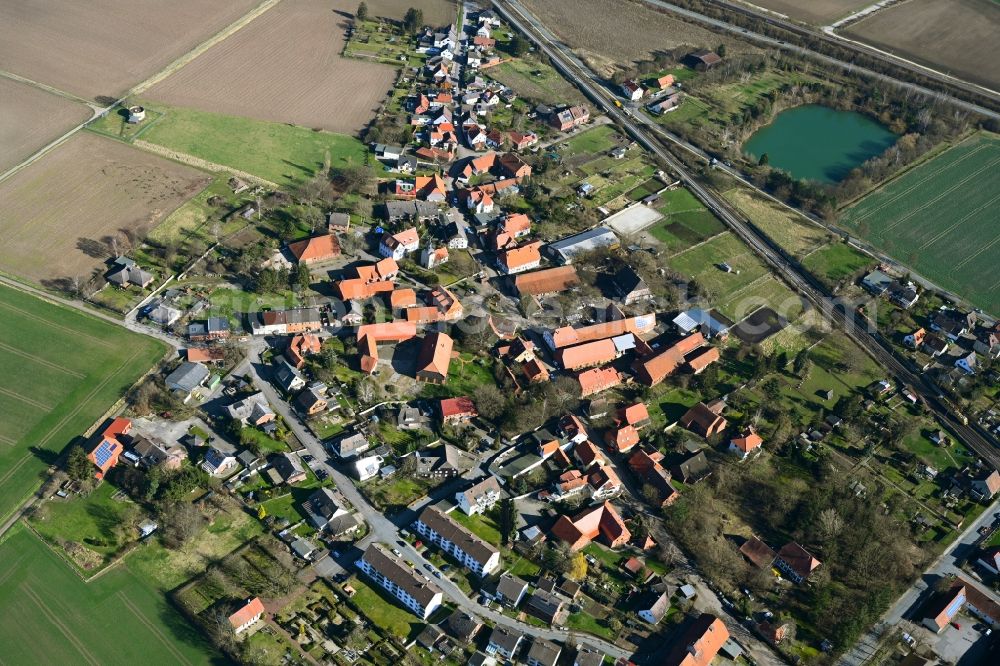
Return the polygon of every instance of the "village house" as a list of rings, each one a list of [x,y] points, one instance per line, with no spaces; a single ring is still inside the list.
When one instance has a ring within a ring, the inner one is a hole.
[[[294,405],[298,411],[308,417],[312,417],[327,411],[329,403],[321,390],[314,386],[307,388],[298,395],[294,400]]]
[[[525,659],[527,666],[556,666],[563,649],[557,643],[537,637],[533,637],[531,645],[526,655]]]
[[[789,542],[778,551],[774,564],[779,569],[793,582],[799,584],[805,581],[822,563],[796,542]]]
[[[378,343],[401,343],[416,337],[416,324],[409,321],[396,321],[384,323],[359,326],[357,334],[357,345],[359,352],[359,363],[362,371],[371,375],[376,370],[378,362]]]
[[[561,515],[551,529],[552,535],[568,544],[571,550],[575,551],[583,548],[595,539],[600,538],[609,548],[619,548],[631,540],[631,534],[616,509],[608,501],[598,506],[588,509],[571,519]]]
[[[681,637],[675,640],[674,646],[666,658],[661,662],[663,666],[709,666],[729,639],[730,635],[724,623],[717,617],[708,613],[704,613],[694,620]]]
[[[500,551],[456,522],[435,506],[427,506],[422,510],[414,524],[416,532],[454,558],[475,574],[479,576],[487,576],[500,567]]]
[[[371,445],[366,436],[360,432],[353,433],[344,435],[337,439],[330,447],[335,454],[342,459],[345,459],[353,457],[368,450]]]
[[[760,569],[767,569],[771,567],[776,557],[776,552],[755,536],[751,536],[740,546],[739,551],[750,563]]]
[[[398,261],[402,259],[408,254],[419,249],[419,235],[416,229],[412,227],[395,234],[385,234],[380,241],[379,252],[381,256]]]
[[[540,249],[541,241],[535,241],[519,247],[509,248],[498,253],[497,260],[497,268],[504,274],[509,275],[531,270],[538,267],[541,261]]]
[[[981,502],[987,502],[995,497],[1000,490],[1000,473],[996,470],[989,470],[982,473],[973,480],[970,485],[970,492],[974,498]]]
[[[518,274],[514,279],[514,288],[518,295],[540,296],[567,291],[581,283],[574,266],[569,265]]]
[[[304,511],[313,527],[320,531],[326,530],[335,521],[351,514],[343,506],[331,488],[322,488],[315,491],[302,505]]]
[[[588,110],[582,106],[575,106],[571,107],[567,107],[552,113],[549,117],[549,124],[557,130],[565,132],[580,126],[588,122],[590,118]]]
[[[319,332],[322,328],[322,322],[319,310],[315,308],[302,308],[280,311],[267,311],[255,313],[248,315],[253,335],[283,335],[308,332]]]
[[[189,339],[195,342],[204,342],[228,339],[230,332],[230,325],[228,319],[221,317],[210,317],[203,321],[193,322],[188,325],[187,330],[187,335]]]
[[[687,363],[686,358],[706,344],[705,339],[701,332],[696,332],[682,339],[659,352],[654,352],[648,345],[642,344],[637,345],[637,352],[640,357],[633,366],[638,381],[650,387],[657,385]]]
[[[211,374],[208,368],[201,363],[183,362],[163,380],[166,387],[180,397],[186,403],[199,388],[203,386]]]
[[[646,622],[655,625],[664,617],[670,606],[670,597],[664,585],[661,589],[652,588],[647,592],[640,601],[636,611],[639,617]]]
[[[439,403],[439,411],[443,424],[452,425],[467,422],[479,415],[471,398],[461,397],[442,399]]]
[[[310,264],[320,263],[333,260],[341,255],[339,243],[335,235],[328,233],[287,244],[288,250],[297,263]]]
[[[628,465],[633,474],[642,482],[644,486],[649,486],[655,493],[655,500],[647,497],[647,501],[653,502],[662,508],[671,504],[679,495],[678,491],[671,484],[671,474],[661,463],[663,455],[660,451],[647,452],[639,448],[633,452],[628,460]]]
[[[642,98],[645,92],[643,88],[639,83],[632,79],[627,79],[620,85],[621,89],[622,97],[631,101],[636,101]]]
[[[510,608],[518,608],[528,590],[528,583],[515,575],[506,572],[501,575],[496,584],[495,592],[493,595],[496,600],[503,605]]]
[[[751,425],[744,429],[739,436],[730,440],[729,451],[734,454],[742,461],[753,455],[756,455],[761,449],[763,441]]]
[[[378,455],[368,455],[370,456],[361,457],[353,461],[349,468],[350,471],[357,480],[362,482],[372,478],[378,475],[384,461],[382,457]]]
[[[117,417],[102,431],[87,455],[88,459],[97,467],[96,478],[103,479],[109,470],[117,465],[119,459],[125,450],[126,439],[132,428],[132,423],[129,419],[122,417]]]
[[[235,635],[238,635],[251,628],[263,616],[265,609],[263,604],[257,596],[248,601],[228,618],[229,623]]]
[[[271,460],[272,469],[275,470],[284,484],[291,485],[305,481],[307,477],[306,471],[297,455],[289,452],[285,452],[274,456]]]
[[[285,356],[290,365],[297,369],[301,369],[305,364],[306,356],[320,353],[321,349],[321,341],[319,337],[313,334],[306,333],[304,334],[297,334],[292,336],[285,351]]]
[[[386,551],[381,544],[374,543],[369,545],[357,563],[358,568],[379,586],[402,603],[408,609],[424,621],[442,605],[443,593],[437,585],[421,578],[400,560]]]
[[[688,485],[696,483],[708,477],[711,473],[711,469],[704,451],[699,451],[690,455],[686,458],[673,466],[673,475],[681,482]]]
[[[595,368],[582,372],[576,377],[579,384],[582,398],[619,386],[623,380],[621,374],[611,366],[606,368]]]
[[[524,637],[522,633],[516,629],[510,628],[504,625],[498,624],[492,629],[486,649],[487,654],[494,655],[498,655],[506,660],[510,660],[517,652]]]
[[[230,451],[221,449],[217,446],[210,446],[203,457],[201,466],[203,470],[213,477],[221,478],[226,476],[240,465],[233,454]]]
[[[703,437],[708,438],[720,433],[727,427],[728,423],[722,414],[726,404],[720,400],[714,400],[708,403],[700,402],[694,406],[682,416],[679,422],[681,426]]]
[[[184,461],[188,459],[188,453],[185,447],[179,444],[168,445],[161,441],[148,438],[140,435],[131,440],[131,450],[140,460],[140,464],[149,469],[156,467],[170,471],[180,469]]]
[[[230,418],[252,427],[259,427],[274,421],[276,416],[263,393],[257,392],[230,405],[226,409]]]
[[[453,341],[451,337],[444,333],[433,331],[425,337],[417,358],[416,380],[434,384],[441,384],[447,381],[453,346]]]
[[[474,466],[474,461],[470,456],[454,445],[446,443],[428,451],[420,451],[413,453],[417,461],[415,473],[418,477],[427,478],[450,478],[460,475]]]
[[[455,496],[456,504],[465,514],[470,516],[484,513],[492,508],[502,497],[501,489],[496,477],[488,476],[464,491],[458,492]]]

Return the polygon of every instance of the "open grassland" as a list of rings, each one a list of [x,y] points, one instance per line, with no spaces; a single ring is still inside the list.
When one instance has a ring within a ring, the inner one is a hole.
[[[648,229],[647,233],[665,246],[669,252],[675,253],[704,241],[713,236],[723,232],[725,228],[719,220],[699,202],[689,190],[682,188],[676,188],[663,193],[656,208],[665,217]]]
[[[281,185],[293,185],[307,180],[320,170],[328,152],[332,167],[365,164],[367,150],[359,140],[343,134],[320,132],[284,124],[180,108],[164,109],[164,116],[143,136],[143,140],[182,153],[249,173]]]
[[[132,86],[146,79],[209,38],[256,6],[260,0],[174,0],[167,2],[156,0],[97,0],[67,3],[60,0],[32,0],[28,2],[0,2],[0,68],[88,99],[103,97],[116,98]]]
[[[799,258],[817,249],[828,242],[830,234],[815,224],[811,224],[782,206],[746,188],[734,188],[726,192],[724,196],[755,224],[764,233],[791,255]]]
[[[649,59],[659,51],[684,45],[711,48],[725,44],[729,54],[758,50],[747,43],[728,36],[720,35],[698,26],[655,11],[641,2],[626,0],[610,5],[604,0],[525,0],[523,4],[558,36],[573,48],[603,75],[609,75],[616,65]]]
[[[668,265],[686,278],[693,280],[702,288],[709,304],[734,321],[738,322],[762,306],[768,306],[790,321],[796,318],[801,312],[801,301],[793,292],[775,278],[749,248],[730,232],[724,232],[700,244],[671,256],[668,260]],[[719,267],[725,262],[734,270],[727,273]]]
[[[851,25],[844,31],[846,35],[921,63],[995,89],[1000,88],[1000,59],[996,56],[1000,48],[1000,4],[994,0],[910,0],[877,12]]]
[[[873,3],[872,0],[754,0],[752,4],[769,9],[783,15],[819,26],[827,25]]]
[[[52,288],[65,288],[65,281],[79,277],[85,280],[113,254],[106,239],[126,228],[140,236],[151,229],[209,182],[207,174],[130,147],[122,143],[87,132],[82,132],[0,184],[0,269]]]
[[[165,348],[161,343],[71,309],[49,303],[9,287],[0,286],[0,406],[0,518],[8,515],[39,483],[39,476],[64,448],[91,426],[129,387],[163,355]]]
[[[354,12],[357,3],[340,2],[340,11],[335,11],[328,0],[296,0],[281,3],[146,92],[149,98],[169,105],[348,133],[357,133],[369,122],[392,86],[397,71],[391,66],[341,57],[349,21],[344,15],[345,7]]]
[[[0,628],[4,662],[27,664],[137,664],[210,664],[220,658],[202,636],[157,592],[125,567],[118,567],[95,581],[86,584],[54,553],[24,527],[16,526],[0,548],[0,611],[5,619]]]
[[[530,56],[524,56],[485,70],[484,74],[510,88],[520,97],[551,105],[574,104],[581,103],[585,101],[578,89],[564,78],[552,67]]]
[[[11,167],[40,149],[69,129],[90,118],[92,112],[84,105],[44,91],[39,88],[0,76],[0,173]]]
[[[865,197],[841,214],[841,224],[942,287],[953,291],[994,314],[1000,314],[1000,282],[996,269],[1000,262],[1000,168],[1000,136],[986,133],[979,133],[898,177]]]

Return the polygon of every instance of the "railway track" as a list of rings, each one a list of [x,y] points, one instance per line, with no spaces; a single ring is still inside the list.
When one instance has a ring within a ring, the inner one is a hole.
[[[618,107],[617,100],[603,85],[596,75],[584,65],[529,12],[516,0],[492,0],[495,9],[514,27],[527,36],[561,73],[580,88],[582,92],[640,144],[673,170],[688,189],[778,274],[787,284],[804,297],[831,322],[842,330],[899,382],[909,387],[919,395],[928,409],[960,440],[993,467],[1000,469],[1000,447],[990,435],[976,425],[971,426],[946,403],[937,388],[925,377],[913,371],[890,350],[887,342],[851,309],[846,308],[831,298],[819,281],[718,195],[707,188],[640,123],[634,120],[630,112]]]

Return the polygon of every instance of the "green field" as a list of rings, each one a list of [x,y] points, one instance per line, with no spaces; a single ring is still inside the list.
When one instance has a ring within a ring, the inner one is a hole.
[[[509,87],[520,97],[552,105],[575,104],[582,103],[584,99],[578,89],[561,76],[554,68],[531,57],[514,59],[497,66],[483,70],[485,75]]]
[[[952,291],[994,314],[1000,314],[1000,277],[995,269],[1000,262],[1000,163],[1000,136],[980,132],[883,186],[843,212],[841,218],[842,225],[942,287]]]
[[[0,286],[0,372],[0,518],[7,516],[36,489],[44,471],[74,439],[88,429],[146,371],[166,352],[163,344],[74,310],[44,301],[10,287]]]
[[[619,133],[614,125],[600,125],[576,135],[558,146],[566,144],[566,148],[559,151],[564,157],[569,157],[579,154],[586,154],[591,157],[598,153],[610,150],[618,145],[613,138]]]
[[[281,185],[293,185],[309,179],[322,167],[325,154],[329,152],[332,167],[364,164],[368,155],[364,145],[355,137],[283,124],[180,108],[168,108],[155,126],[143,135],[144,140],[172,150],[249,173]]]
[[[126,567],[117,567],[91,583],[84,583],[68,565],[25,528],[19,525],[14,527],[0,546],[0,612],[5,620],[0,627],[0,643],[5,664],[90,664],[94,666],[117,664],[209,664],[221,659],[195,628],[170,606],[164,597]]]
[[[713,214],[699,202],[688,189],[678,188],[662,193],[657,209],[665,217],[648,229],[648,233],[665,245],[670,252],[678,252],[697,244],[724,231],[725,227]]]

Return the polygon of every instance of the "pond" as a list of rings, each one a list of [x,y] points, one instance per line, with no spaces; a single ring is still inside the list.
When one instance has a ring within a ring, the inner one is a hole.
[[[896,142],[897,136],[878,122],[858,112],[839,110],[820,105],[803,105],[779,113],[771,123],[754,133],[742,148],[755,161],[766,152],[770,166],[784,170],[795,178],[834,184],[844,179],[853,168],[882,153]]]

